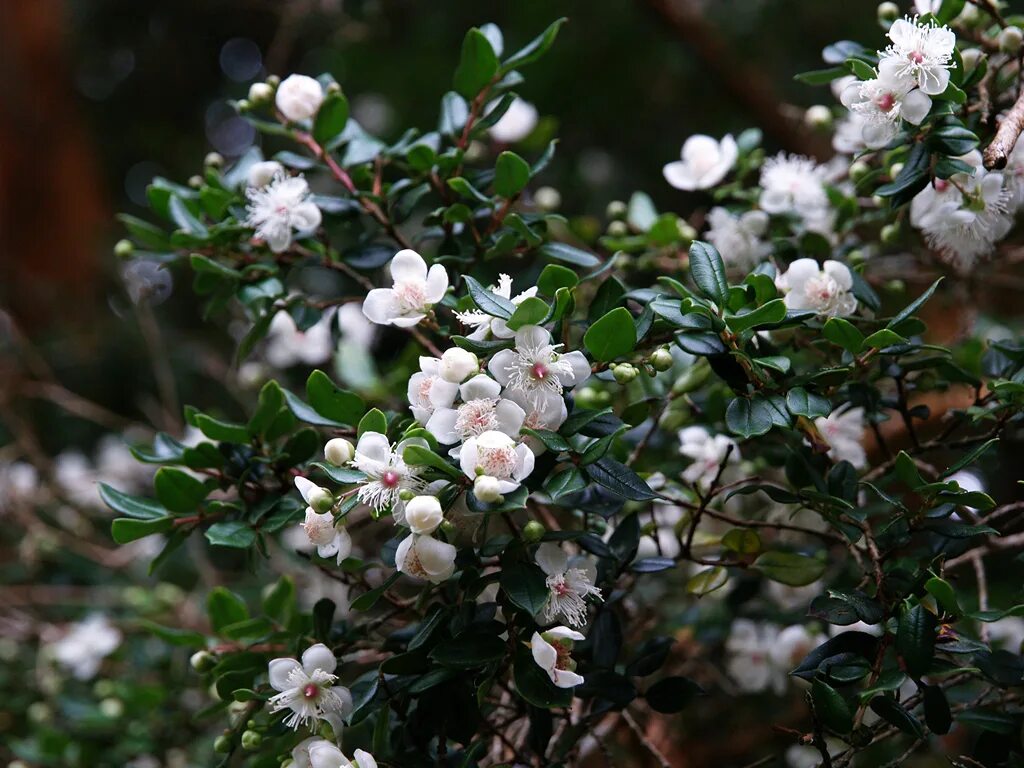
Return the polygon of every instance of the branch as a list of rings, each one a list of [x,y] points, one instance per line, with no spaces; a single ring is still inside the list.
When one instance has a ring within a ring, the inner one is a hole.
[[[1000,123],[993,140],[984,151],[983,156],[984,167],[989,170],[997,170],[1006,167],[1008,157],[1024,128],[1024,94],[1023,92]]]

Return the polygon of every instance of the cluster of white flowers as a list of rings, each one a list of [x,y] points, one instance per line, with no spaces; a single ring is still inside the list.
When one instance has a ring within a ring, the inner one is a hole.
[[[802,625],[793,625],[783,629],[772,623],[757,623],[748,619],[738,619],[733,622],[725,646],[727,657],[726,665],[730,676],[743,692],[754,693],[770,690],[779,695],[785,692],[789,672],[814,648],[824,642],[825,637],[819,633],[813,632]]]
[[[296,486],[307,505],[304,521],[301,526],[311,544],[315,546],[320,557],[327,558],[335,558],[338,565],[350,555],[352,550],[352,542],[350,534],[342,523],[335,523],[332,509],[335,501],[333,496],[327,489],[319,487],[304,477],[298,475],[295,479]]]
[[[486,314],[478,309],[455,313],[460,322],[475,329],[466,338],[479,341],[491,339],[505,339],[515,337],[515,332],[509,329],[505,320]],[[537,292],[536,285],[514,296],[512,294],[512,278],[506,274],[499,274],[498,285],[489,289],[497,297],[511,301],[513,305],[517,306],[524,300],[535,296]]]

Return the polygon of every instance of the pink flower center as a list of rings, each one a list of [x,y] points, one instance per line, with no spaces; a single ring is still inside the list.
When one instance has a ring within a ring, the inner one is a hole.
[[[936,179],[934,183],[935,189],[939,192],[944,192],[949,186],[949,181],[941,179]]]
[[[530,368],[531,376],[536,379],[544,379],[548,374],[548,368],[543,362],[534,362]]]
[[[909,59],[916,64],[921,64],[924,60],[924,56],[921,52],[917,51],[913,51],[908,54]]]
[[[317,685],[313,683],[309,683],[304,687],[303,692],[303,696],[307,699],[313,699],[317,697],[319,693],[319,689]]]
[[[890,92],[882,95],[876,102],[880,110],[887,112],[891,110],[895,103],[895,96]]]
[[[380,482],[384,485],[390,488],[396,487],[399,483],[400,479],[400,475],[394,470],[388,469],[381,476]]]

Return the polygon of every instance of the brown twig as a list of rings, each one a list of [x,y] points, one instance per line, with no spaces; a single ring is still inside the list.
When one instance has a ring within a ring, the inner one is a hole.
[[[1007,113],[1001,122],[992,141],[984,151],[983,156],[984,167],[989,170],[997,170],[1005,167],[1009,156],[1024,128],[1024,94],[1022,94]]]

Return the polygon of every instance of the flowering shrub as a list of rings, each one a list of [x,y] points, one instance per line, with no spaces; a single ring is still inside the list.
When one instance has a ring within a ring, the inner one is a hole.
[[[157,178],[148,190],[155,223],[122,216],[132,241],[119,249],[133,261],[189,270],[207,317],[237,334],[237,363],[260,359],[281,371],[237,414],[186,407],[190,440],[163,433],[134,455],[155,469],[152,494],[101,484],[117,542],[163,537],[158,569],[190,538],[204,538],[215,557],[244,553],[266,589],[246,598],[218,585],[209,593],[207,629],[152,625],[157,637],[187,647],[226,729],[213,746],[227,764],[274,766],[576,765],[595,749],[593,733],[628,725],[655,764],[668,765],[672,739],[650,739],[640,723],[700,707],[699,698],[803,691],[806,704],[787,755],[792,764],[849,766],[865,750],[871,765],[929,748],[973,766],[1023,760],[1015,698],[1023,681],[1017,579],[992,581],[1024,539],[1008,531],[1019,503],[988,494],[974,473],[992,474],[1000,442],[1013,442],[1024,402],[1024,345],[1004,335],[947,346],[927,334],[928,303],[981,269],[1009,233],[1022,200],[1024,100],[1016,100],[1021,32],[992,2],[919,2],[916,17],[880,5],[885,37],[825,48],[826,69],[799,76],[807,84],[830,85],[842,106],[808,111],[816,125],[835,123],[833,161],[764,152],[757,129],[722,138],[690,136],[663,175],[697,207],[691,216],[659,211],[642,191],[611,209],[607,233],[589,240],[531,190],[556,148],[528,158],[513,150],[538,113],[514,94],[526,69],[553,45],[562,20],[512,54],[493,24],[467,32],[436,131],[411,130],[389,146],[357,125],[339,84],[298,74],[257,84],[235,107],[265,135],[265,145],[228,165],[213,155],[189,186]],[[902,301],[888,285],[884,265],[894,255],[949,277]],[[311,572],[348,588],[348,606],[326,597],[304,608],[295,583]],[[116,643],[107,635],[93,642],[96,659],[57,648],[57,660],[87,673]],[[336,374],[314,369],[298,394],[289,383],[297,366],[326,366],[337,348]]]

